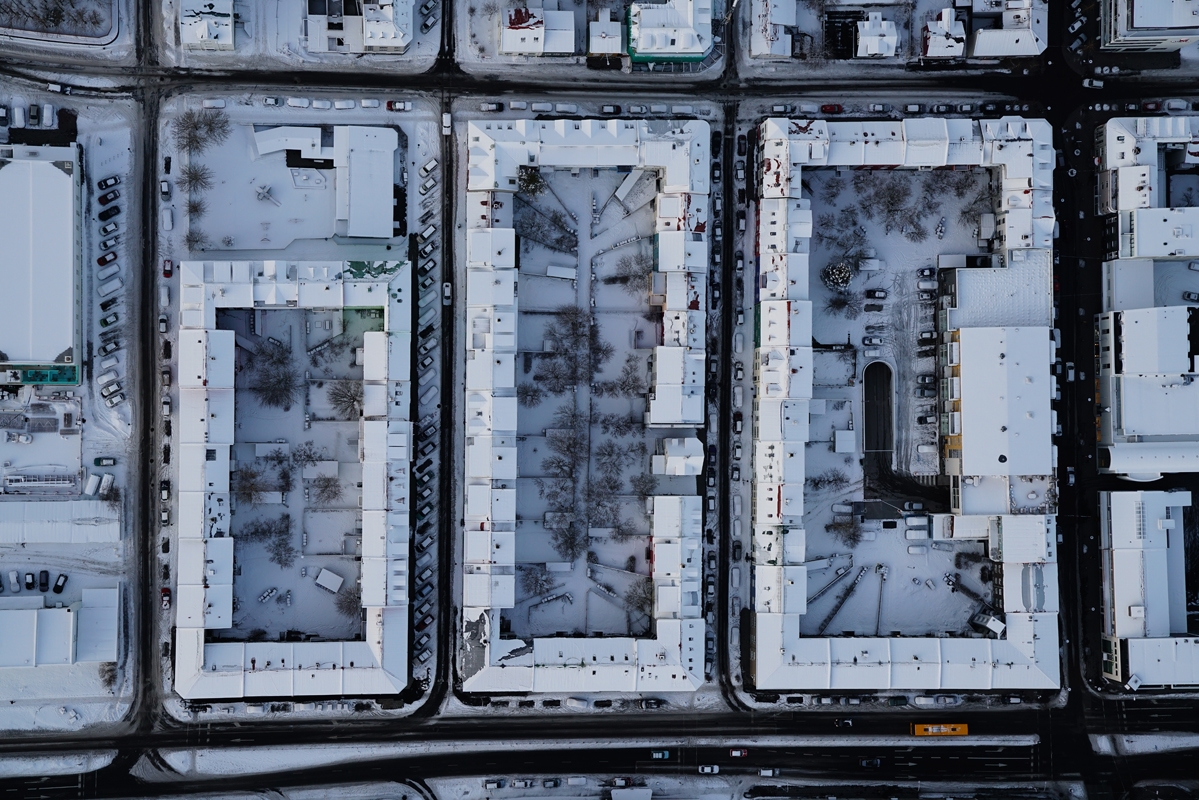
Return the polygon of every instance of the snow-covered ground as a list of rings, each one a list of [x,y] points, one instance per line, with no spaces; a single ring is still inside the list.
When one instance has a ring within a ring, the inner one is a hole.
[[[73,9],[95,12],[96,26],[79,26],[68,19],[57,31],[45,33],[17,28],[0,28],[0,47],[10,56],[63,63],[89,64],[101,60],[117,65],[131,65],[136,60],[135,35],[137,28],[137,8],[134,0],[91,0],[86,4],[73,4]]]
[[[1199,733],[1154,733],[1152,734],[1115,734],[1109,735],[1093,734],[1089,736],[1092,748],[1097,754],[1107,756],[1133,756],[1176,751],[1193,750],[1199,747]]]
[[[419,74],[430,69],[438,56],[441,38],[441,22],[436,23],[427,33],[422,33],[420,15],[413,9],[413,40],[404,54],[317,53],[307,51],[306,3],[292,0],[235,0],[234,50],[192,50],[181,47],[178,26],[181,0],[160,0],[159,29],[155,31],[159,54],[164,64],[195,69],[283,70],[287,68]]]
[[[140,250],[125,244],[142,240],[133,202],[141,173],[132,154],[141,145],[132,132],[142,125],[135,103],[121,98],[98,100],[34,90],[21,83],[0,83],[0,102],[11,108],[50,103],[58,110],[57,129],[69,114],[75,114],[83,168],[81,316],[82,372],[80,386],[21,390],[15,400],[0,401],[0,411],[54,420],[46,432],[34,433],[31,444],[0,443],[0,460],[5,474],[28,472],[61,474],[75,479],[68,489],[30,492],[35,499],[79,500],[90,475],[112,474],[117,491],[111,504],[124,523],[119,543],[0,543],[0,578],[10,570],[18,573],[48,571],[52,582],[60,572],[69,577],[61,595],[45,595],[47,604],[79,602],[83,589],[122,587],[117,664],[83,663],[0,669],[0,693],[10,701],[0,706],[0,729],[76,731],[122,722],[131,705],[135,678],[128,634],[134,628],[136,592],[129,590],[136,572],[137,537],[129,522],[136,506],[129,496],[141,456],[131,435],[134,393],[140,377],[136,369],[139,356],[134,313],[141,290]],[[119,322],[108,328],[101,327],[95,274],[100,241],[96,181],[114,175],[122,180],[116,248],[123,288],[114,295]],[[96,348],[114,339],[120,342],[116,372],[129,400],[114,409],[106,406],[99,393]],[[96,468],[93,461],[102,455],[116,458],[116,466]],[[0,138],[6,141],[15,129],[2,128]],[[76,430],[78,435],[58,435],[58,429]],[[0,502],[28,497],[7,495]]]
[[[82,774],[102,769],[110,764],[116,758],[117,750],[101,750],[55,755],[28,754],[16,757],[0,757],[0,778],[32,777]]]
[[[234,516],[235,564],[233,629],[220,631],[221,638],[274,640],[288,631],[301,631],[331,640],[350,639],[362,634],[360,618],[340,613],[335,596],[314,584],[323,567],[355,586],[362,546],[358,523],[361,470],[358,447],[359,425],[333,410],[327,393],[335,382],[361,382],[364,370],[354,357],[367,330],[380,330],[382,319],[357,309],[330,311],[298,310],[234,311],[223,314],[218,327],[235,330],[241,345],[235,396],[235,451],[239,460],[257,463],[276,481],[280,470],[255,457],[254,443],[273,443],[293,449],[308,442],[334,466],[342,496],[323,504],[310,494],[314,485],[293,465],[293,484],[280,503],[242,504]],[[430,211],[439,225],[440,192],[418,193],[419,168],[439,153],[439,106],[408,93],[411,111],[389,111],[383,96],[350,92],[327,95],[327,100],[352,100],[353,108],[322,109],[266,106],[262,95],[224,95],[231,131],[225,144],[189,156],[175,148],[170,121],[184,109],[201,107],[201,98],[185,95],[165,105],[158,125],[161,155],[172,159],[170,175],[158,164],[160,178],[174,184],[170,199],[153,201],[173,213],[173,230],[158,232],[159,255],[179,262],[191,258],[319,260],[379,260],[408,258],[408,236],[351,242],[334,237],[334,192],[296,184],[282,152],[256,157],[254,125],[361,125],[395,127],[400,133],[391,180],[406,189],[406,231],[417,231],[419,218]],[[270,703],[270,698],[190,707],[171,694],[170,632],[173,610],[157,611],[165,708],[180,719],[249,717],[332,716],[385,712],[374,702]],[[287,347],[303,375],[301,400],[284,409],[263,406],[249,390],[244,345],[266,343],[272,338]],[[290,515],[295,562],[284,568],[272,560],[267,545],[237,536],[256,520],[278,520],[284,514]],[[189,193],[204,202],[204,213],[187,218],[189,195],[175,183],[188,160],[211,169],[211,188]],[[168,341],[177,344],[178,278],[157,279],[170,293]],[[175,546],[159,547],[157,565],[168,588],[177,568]],[[203,249],[189,250],[184,238],[190,226],[207,234]],[[333,170],[304,170],[307,183],[330,181]],[[157,477],[178,485],[177,464],[171,463]],[[177,381],[162,394],[178,407]],[[172,520],[177,516],[176,495],[167,504]],[[263,603],[258,599],[271,588],[277,590]],[[264,185],[275,203],[259,196]],[[163,529],[164,540],[175,533],[170,525]],[[415,669],[419,673],[433,666],[432,661]]]

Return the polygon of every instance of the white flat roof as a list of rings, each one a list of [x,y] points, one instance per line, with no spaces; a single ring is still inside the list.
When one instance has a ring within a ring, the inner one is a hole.
[[[78,233],[76,175],[79,168],[77,145],[66,147],[14,147],[14,158],[0,158],[0,280],[7,298],[0,319],[0,360],[13,363],[50,364],[67,354],[78,364],[76,304]]]

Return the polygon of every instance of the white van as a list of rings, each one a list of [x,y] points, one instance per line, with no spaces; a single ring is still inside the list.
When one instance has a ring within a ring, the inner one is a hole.
[[[53,104],[45,103],[42,108],[42,126],[46,128],[50,128],[54,127],[56,120]]]
[[[123,284],[120,278],[112,278],[112,279],[102,284],[98,290],[98,295],[101,297],[105,297],[114,293],[122,288]]]
[[[170,303],[169,298],[169,288],[166,286],[159,286],[159,306],[164,309],[169,307]]]
[[[111,370],[119,365],[119,357],[114,356],[103,359],[99,366],[101,370]]]
[[[114,263],[103,268],[97,273],[96,278],[101,283],[105,281],[119,273],[120,267],[118,263]]]
[[[102,386],[118,379],[118,374],[112,370],[104,371],[95,378],[98,385]]]
[[[17,128],[24,128],[26,125],[26,113],[24,108],[20,106],[14,105],[12,111],[12,127]]]
[[[161,209],[160,216],[161,226],[164,231],[171,231],[173,228],[173,216],[172,209],[168,208]]]

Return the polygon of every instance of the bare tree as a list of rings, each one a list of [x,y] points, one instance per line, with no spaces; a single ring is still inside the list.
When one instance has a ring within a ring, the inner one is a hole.
[[[346,380],[332,382],[328,391],[328,400],[333,409],[344,418],[353,420],[360,417],[363,406],[364,390],[363,383],[359,381]]]
[[[825,300],[824,310],[831,315],[843,315],[850,320],[855,319],[863,312],[863,300],[859,295],[841,291],[836,291]]]
[[[249,384],[249,390],[263,406],[287,409],[298,399],[301,387],[298,372],[290,366],[270,365],[256,370]]]
[[[654,600],[654,587],[652,579],[648,577],[643,577],[635,580],[625,594],[624,599],[629,607],[648,615],[652,615]]]
[[[255,506],[263,502],[265,493],[272,490],[272,483],[258,466],[251,463],[244,463],[239,468],[237,472],[233,473],[232,492],[236,501],[240,504]]]
[[[630,485],[631,489],[642,503],[652,496],[657,487],[657,477],[648,473],[643,473],[633,476],[630,480]]]
[[[186,201],[184,207],[185,214],[192,220],[198,220],[207,212],[207,203],[202,197],[189,197]]]
[[[180,190],[187,192],[202,192],[211,188],[213,180],[213,170],[207,166],[199,163],[192,162],[183,166],[180,170],[176,180]]]
[[[534,197],[542,193],[546,188],[546,183],[538,168],[526,165],[522,165],[519,169],[518,182],[518,192]]]
[[[298,553],[290,535],[286,537],[277,537],[271,540],[267,546],[270,561],[285,569],[291,568],[295,563]]]
[[[530,597],[537,597],[547,594],[554,589],[557,584],[545,566],[540,564],[519,567],[521,590]]]
[[[205,250],[211,247],[211,241],[205,232],[197,228],[189,226],[189,230],[185,233],[183,242],[186,248],[192,251],[201,250]]]
[[[825,530],[833,534],[840,542],[849,547],[854,547],[861,542],[863,534],[860,521],[856,515],[852,515],[825,525]]]
[[[177,116],[171,123],[171,133],[173,141],[178,149],[190,153],[198,153],[203,151],[208,143],[205,133],[205,127],[200,111],[193,109],[186,109]]]
[[[323,448],[317,448],[312,440],[308,440],[291,448],[291,456],[292,464],[297,467],[302,467],[315,465],[320,461],[327,460],[326,454]]]
[[[113,483],[106,492],[100,495],[100,499],[105,502],[108,508],[113,511],[121,511],[123,496],[120,487]]]
[[[335,602],[336,611],[344,616],[351,618],[355,618],[360,616],[362,612],[361,597],[361,591],[356,583],[352,588],[347,588],[336,595]]]
[[[574,561],[586,552],[587,542],[587,536],[585,532],[579,525],[572,523],[567,528],[556,529],[551,532],[551,544],[555,551],[566,561]]]
[[[626,293],[634,296],[645,295],[649,289],[646,281],[653,271],[654,264],[651,256],[643,252],[632,255],[624,255],[617,261],[615,275],[603,279],[606,284],[620,284]]]
[[[315,503],[321,505],[328,505],[340,500],[344,493],[344,488],[336,475],[323,474],[316,477],[313,481],[313,487],[312,498]]]
[[[522,383],[517,386],[516,393],[518,402],[521,407],[530,408],[534,408],[541,404],[544,398],[544,393],[543,389],[535,384],[527,383]]]

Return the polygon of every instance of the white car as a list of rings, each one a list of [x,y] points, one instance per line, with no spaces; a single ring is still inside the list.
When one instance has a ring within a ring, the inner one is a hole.
[[[699,768],[699,774],[719,774],[720,770],[719,765],[700,765]]]

